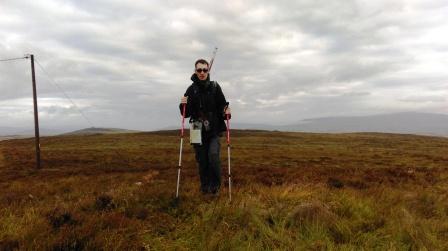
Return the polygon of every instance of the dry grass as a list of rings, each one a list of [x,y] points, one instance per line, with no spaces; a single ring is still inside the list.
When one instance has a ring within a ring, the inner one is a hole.
[[[317,134],[247,131],[233,131],[232,163],[234,178],[234,200],[229,204],[225,187],[218,199],[199,195],[196,168],[191,147],[185,146],[180,200],[174,200],[178,156],[179,138],[176,131],[167,132],[107,135],[49,137],[41,139],[43,170],[34,170],[33,140],[28,139],[0,141],[0,250],[228,250],[232,249],[255,250],[263,249],[272,250],[356,250],[360,249],[397,250],[436,250],[448,247],[448,156],[448,139],[422,136],[383,134]],[[222,155],[223,168],[226,167],[226,153]],[[223,141],[223,153],[227,150]]]

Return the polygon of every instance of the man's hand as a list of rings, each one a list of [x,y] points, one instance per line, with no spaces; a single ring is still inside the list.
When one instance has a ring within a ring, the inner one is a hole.
[[[227,107],[225,107],[224,110],[225,115],[231,115],[231,108]]]
[[[181,104],[187,104],[188,98],[188,96],[183,96],[181,99]]]

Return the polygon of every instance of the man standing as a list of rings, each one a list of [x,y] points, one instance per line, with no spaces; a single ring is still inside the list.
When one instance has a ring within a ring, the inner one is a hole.
[[[198,164],[199,175],[201,184],[200,189],[203,194],[211,193],[215,195],[219,192],[221,181],[220,148],[220,137],[227,128],[224,121],[231,112],[221,88],[218,83],[214,81],[210,81],[209,68],[209,64],[205,59],[200,59],[195,62],[195,72],[191,77],[193,83],[189,86],[181,100],[179,107],[182,115],[184,105],[186,105],[185,113],[185,117],[190,117],[190,123],[199,124],[201,140],[194,144],[195,154],[196,160]]]

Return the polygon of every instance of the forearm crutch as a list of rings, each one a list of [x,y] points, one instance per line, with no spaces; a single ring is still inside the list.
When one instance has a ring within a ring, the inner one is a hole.
[[[231,193],[231,172],[230,155],[230,127],[229,118],[229,114],[226,114],[227,128],[227,147],[228,171],[228,182],[229,196],[229,200],[230,202],[232,198]],[[228,104],[227,102],[227,106],[228,108]]]

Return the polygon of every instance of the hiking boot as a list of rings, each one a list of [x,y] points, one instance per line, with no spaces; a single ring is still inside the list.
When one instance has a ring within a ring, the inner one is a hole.
[[[219,188],[211,188],[210,191],[211,194],[215,196],[218,196],[219,194]]]
[[[210,189],[208,188],[201,187],[200,190],[200,192],[204,195],[205,195],[210,193]]]

